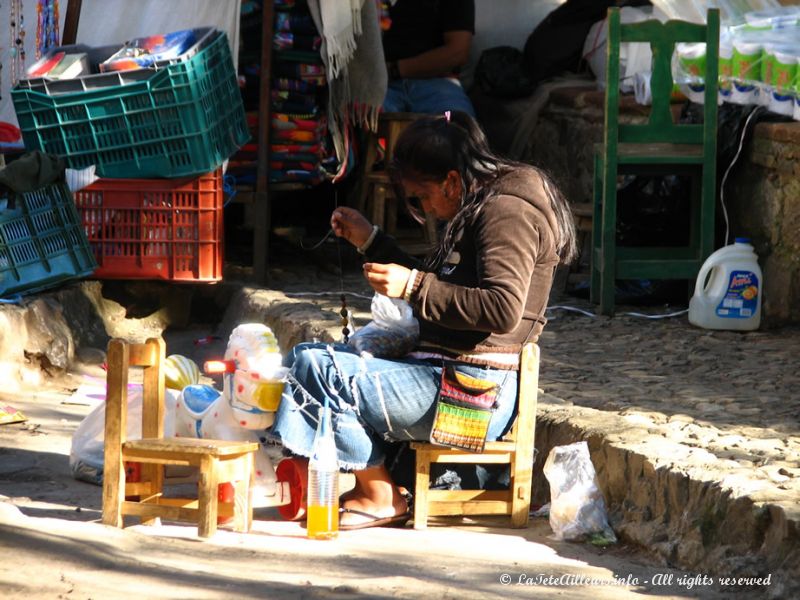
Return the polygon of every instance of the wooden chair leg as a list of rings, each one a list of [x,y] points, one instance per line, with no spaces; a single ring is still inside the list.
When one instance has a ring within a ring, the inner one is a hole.
[[[590,271],[591,275],[590,288],[590,302],[597,304],[600,300],[600,283],[602,252],[601,236],[602,208],[602,162],[597,154],[594,159],[593,205],[592,236],[590,262]]]
[[[700,201],[699,233],[700,239],[698,244],[700,253],[699,257],[703,260],[711,254],[714,250],[714,232],[716,189],[716,184],[714,170],[708,166],[704,166],[702,173],[702,183],[700,183]]]
[[[528,526],[530,509],[533,461],[533,441],[530,445],[531,451],[517,451],[510,467],[514,476],[510,484],[512,493],[511,526],[517,528],[524,528]]]
[[[198,522],[198,537],[210,537],[216,532],[218,512],[218,459],[211,456],[203,456],[200,463],[198,487],[198,507],[199,511]]]
[[[372,216],[371,220],[374,225],[379,225],[385,232],[386,228],[386,188],[381,184],[377,184],[372,186],[371,185],[372,209]]]
[[[428,494],[430,483],[430,467],[431,463],[429,454],[421,450],[416,450],[416,469],[414,503],[413,515],[414,529],[419,530],[427,528],[428,512]]]
[[[120,528],[123,527],[122,508],[122,503],[124,498],[125,480],[125,473],[120,460],[116,461],[109,461],[107,452],[104,466],[103,485],[102,523]]]
[[[614,316],[614,304],[616,271],[615,267],[616,259],[616,239],[617,203],[616,170],[610,168],[605,160],[603,167],[602,203],[600,264],[600,313],[609,316]]]
[[[165,465],[146,463],[141,465],[141,478],[142,482],[148,482],[150,490],[145,496],[148,497],[160,496],[163,494]],[[155,526],[160,524],[160,517],[141,517],[140,521],[142,525]]]
[[[248,459],[250,468],[249,469],[249,484],[246,496],[247,496],[246,530],[248,532],[252,529],[253,513],[254,506],[253,501],[253,493],[256,482],[255,478],[256,472],[255,459],[257,454],[251,453]]]
[[[234,488],[234,520],[233,527],[235,531],[245,533],[250,531],[252,524],[252,499],[251,495],[253,479],[252,454],[241,458],[247,472],[247,476],[231,483]]]
[[[126,411],[123,403],[127,403],[127,394],[129,351],[128,345],[113,340],[108,346],[108,370],[107,387],[109,395],[106,405],[104,432],[106,442],[104,446],[103,506],[102,523],[116,527],[123,527],[122,508],[125,492],[125,472],[122,456],[121,443],[125,441],[126,427]]]
[[[248,503],[246,481],[231,482],[234,489],[234,494],[233,505],[234,511],[233,530],[237,532],[246,533],[249,529],[247,522]]]

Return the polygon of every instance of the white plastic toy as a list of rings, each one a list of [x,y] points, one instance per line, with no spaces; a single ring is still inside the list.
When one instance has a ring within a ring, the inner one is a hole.
[[[261,444],[261,451],[256,454],[256,472],[253,499],[255,507],[291,505],[289,485],[278,485],[275,469],[264,442],[264,430],[272,424],[278,407],[288,369],[281,366],[281,357],[275,336],[265,324],[252,323],[237,326],[230,336],[224,360],[206,362],[206,371],[223,373],[223,388],[222,393],[210,385],[192,384],[184,387],[175,405],[175,435],[228,440],[251,440]],[[286,518],[294,518],[299,505],[289,512],[281,511]],[[302,487],[295,495],[304,493]]]

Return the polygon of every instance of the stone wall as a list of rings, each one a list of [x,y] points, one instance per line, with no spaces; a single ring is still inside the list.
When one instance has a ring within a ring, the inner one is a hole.
[[[704,449],[683,447],[649,429],[634,425],[617,415],[588,408],[556,404],[545,394],[537,409],[536,447],[538,452],[533,472],[539,473],[552,447],[587,441],[598,484],[606,502],[611,525],[621,539],[647,549],[667,565],[719,577],[762,577],[772,574],[775,587],[762,595],[771,598],[797,597],[800,580],[800,535],[797,505],[791,495],[779,489],[746,492],[732,484],[735,478],[712,475],[719,459]],[[547,479],[534,476],[534,503],[543,504],[551,500]]]
[[[763,313],[769,324],[800,323],[800,122],[788,123],[760,123],[756,125],[752,139],[743,149],[743,155],[726,185],[724,197],[730,212],[732,232],[752,238],[764,275],[764,296]]]
[[[757,123],[726,185],[724,198],[730,218],[730,236],[747,236],[753,241],[764,275],[763,327],[773,327],[800,322],[800,160],[800,122],[780,123]],[[603,132],[603,97],[601,92],[579,88],[554,89],[540,115],[522,159],[547,169],[553,175],[572,203],[586,203],[592,201],[593,146],[601,141]],[[624,98],[621,110],[623,120],[631,121],[645,118],[647,108],[636,105],[632,98]],[[717,248],[723,244],[724,230],[723,213],[718,203],[717,210],[718,230],[723,232],[717,241]]]

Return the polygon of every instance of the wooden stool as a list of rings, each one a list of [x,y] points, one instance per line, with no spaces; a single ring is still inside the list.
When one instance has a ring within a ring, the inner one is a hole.
[[[157,517],[197,523],[199,537],[208,537],[216,533],[218,517],[233,517],[235,531],[248,532],[251,526],[253,510],[251,494],[254,478],[254,457],[259,447],[258,443],[188,438],[163,438],[165,384],[164,373],[165,345],[163,340],[151,338],[145,344],[130,344],[118,339],[111,340],[108,347],[107,396],[105,418],[103,497],[103,523],[118,527],[123,527],[123,515],[138,515],[144,524],[154,524]],[[129,367],[143,367],[142,439],[126,441],[128,372]],[[166,498],[163,493],[165,464],[199,467],[198,498]],[[141,481],[126,482],[125,462],[141,463]],[[218,486],[226,482],[233,483],[234,499],[230,502],[219,502]]]
[[[377,160],[378,139],[385,139],[384,165],[388,165],[392,159],[397,140],[405,128],[422,115],[415,113],[381,113],[377,135],[371,135],[367,142],[364,160],[364,178],[356,207],[375,224],[388,234],[398,238],[401,247],[411,254],[426,254],[436,241],[436,223],[434,217],[426,215],[426,223],[420,226],[420,230],[417,235],[409,238],[406,233],[398,231],[397,218],[401,207],[395,195],[387,170],[372,170]]]
[[[517,417],[510,433],[501,441],[487,442],[483,453],[477,453],[425,443],[412,443],[411,447],[416,450],[416,473],[413,520],[415,529],[426,529],[428,516],[509,515],[511,527],[527,528],[530,509],[539,364],[539,350],[537,345],[529,343],[524,346],[520,356]],[[486,464],[509,464],[511,477],[509,489],[497,491],[483,490],[429,490],[431,463]]]

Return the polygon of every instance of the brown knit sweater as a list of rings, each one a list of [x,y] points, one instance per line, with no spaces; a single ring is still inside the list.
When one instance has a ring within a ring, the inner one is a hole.
[[[420,324],[419,350],[441,353],[461,360],[492,365],[493,361],[473,356],[480,353],[518,353],[525,341],[537,341],[546,321],[544,315],[555,269],[559,261],[556,249],[556,220],[538,173],[531,168],[521,168],[493,182],[481,209],[465,227],[453,250],[438,273],[420,271],[411,294],[411,304]],[[392,238],[380,232],[365,253],[369,261],[401,264],[410,268],[422,269],[420,263],[400,250]]]

